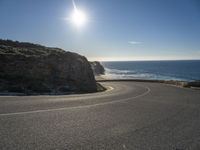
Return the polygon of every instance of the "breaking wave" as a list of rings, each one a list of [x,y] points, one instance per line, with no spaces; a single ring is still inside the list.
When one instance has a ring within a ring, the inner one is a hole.
[[[160,74],[154,73],[156,74],[146,72],[142,70],[141,71],[131,70],[123,70],[113,69],[105,68],[105,73],[106,71],[105,75],[103,75],[104,78],[111,79],[141,79],[158,80],[183,80],[183,79],[170,76],[165,76]]]

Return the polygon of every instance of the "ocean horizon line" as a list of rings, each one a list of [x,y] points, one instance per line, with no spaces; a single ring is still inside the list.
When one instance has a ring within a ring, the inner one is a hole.
[[[200,59],[176,59],[178,60],[173,59],[169,60],[171,59],[168,59],[164,60],[97,60],[95,61],[104,62],[153,62],[157,61],[155,62],[160,61],[164,61],[162,62],[167,61],[200,61]],[[96,60],[91,60],[94,61]]]

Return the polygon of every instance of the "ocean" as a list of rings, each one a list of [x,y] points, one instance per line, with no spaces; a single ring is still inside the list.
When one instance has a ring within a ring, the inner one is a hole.
[[[106,71],[105,77],[107,78],[114,79],[139,79],[160,80],[168,80],[189,81],[200,81],[200,60],[185,60],[183,61],[130,61],[116,62],[118,61],[112,62],[101,62],[104,67]]]

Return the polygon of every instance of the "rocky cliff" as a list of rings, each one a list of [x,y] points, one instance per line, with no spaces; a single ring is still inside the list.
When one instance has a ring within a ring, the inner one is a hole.
[[[93,72],[95,75],[101,75],[105,74],[105,70],[103,66],[102,66],[100,62],[96,61],[92,62],[90,62]]]
[[[0,40],[0,93],[11,92],[23,93],[28,94],[41,94],[45,93],[61,94],[65,94],[73,92],[94,92],[97,90],[96,83],[90,64],[85,57],[79,55],[75,53],[67,52],[61,49],[57,48],[51,48],[39,45],[29,43],[25,43],[15,42],[8,40]]]

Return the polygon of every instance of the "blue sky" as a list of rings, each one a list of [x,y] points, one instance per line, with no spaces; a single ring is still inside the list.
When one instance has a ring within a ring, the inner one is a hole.
[[[200,59],[200,0],[75,0],[77,7],[85,12],[88,17],[88,22],[83,28],[78,29],[66,19],[70,15],[73,10],[72,0],[0,0],[0,38],[32,42],[42,44],[48,46],[59,47],[69,51],[76,52],[86,56],[90,60],[136,60],[191,59]]]

